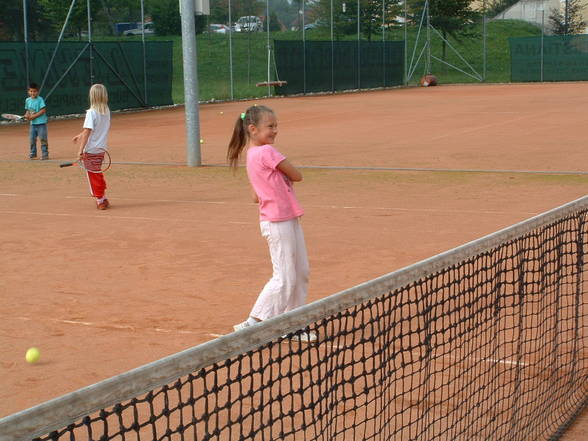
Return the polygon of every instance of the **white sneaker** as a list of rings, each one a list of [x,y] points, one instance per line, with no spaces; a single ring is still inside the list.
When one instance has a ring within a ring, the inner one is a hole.
[[[249,321],[245,321],[243,322],[233,326],[234,330],[234,331],[238,331],[249,327],[252,326],[247,322]]]
[[[312,331],[303,331],[295,334],[288,334],[283,336],[283,338],[289,338],[294,341],[298,341],[304,343],[310,343],[315,342],[319,339],[316,333]]]

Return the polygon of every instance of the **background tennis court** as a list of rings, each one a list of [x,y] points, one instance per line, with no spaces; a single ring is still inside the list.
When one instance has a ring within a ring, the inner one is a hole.
[[[245,315],[269,271],[266,247],[258,232],[255,206],[249,202],[245,176],[220,167],[188,169],[181,166],[124,164],[113,167],[109,177],[113,210],[97,213],[80,174],[73,170],[59,170],[55,163],[20,161],[26,157],[26,126],[1,126],[1,237],[3,278],[0,333],[2,341],[1,366],[5,379],[0,394],[0,412],[3,416],[226,333]],[[280,123],[279,148],[297,164],[343,168],[309,168],[297,191],[306,211],[304,222],[312,268],[310,300],[314,300],[479,237],[585,194],[588,152],[584,148],[585,107],[584,84],[460,86],[255,101],[276,108]],[[182,108],[114,116],[111,142],[113,158],[116,162],[182,163],[185,155]],[[225,148],[235,118],[249,103],[239,102],[201,107],[204,164],[223,164]],[[49,128],[50,154],[54,160],[67,159],[74,150],[69,140],[81,126],[81,120],[51,121]],[[31,367],[23,362],[25,349],[34,345],[41,347],[43,362]]]

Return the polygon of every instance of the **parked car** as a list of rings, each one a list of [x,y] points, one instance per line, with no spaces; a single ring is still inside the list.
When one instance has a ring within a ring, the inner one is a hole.
[[[137,28],[127,30],[123,32],[123,35],[128,36],[130,36],[141,35],[142,33],[141,25],[139,24]],[[152,23],[146,23],[145,26],[145,35],[151,35],[155,34],[154,28]]]
[[[231,30],[229,26],[222,24],[210,24],[209,27],[209,32],[214,33],[219,33],[224,34],[230,32]]]
[[[316,22],[305,24],[304,26],[304,30],[307,31],[315,29],[324,25],[323,24],[321,21],[314,21]]]
[[[258,32],[263,30],[263,24],[260,18],[256,16],[243,16],[238,19],[234,26],[234,30],[237,32]]]

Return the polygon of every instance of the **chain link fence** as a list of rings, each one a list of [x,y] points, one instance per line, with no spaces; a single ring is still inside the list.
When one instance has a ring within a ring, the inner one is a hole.
[[[555,27],[553,19],[560,2],[553,0],[537,0],[532,2],[439,0],[210,0],[208,14],[197,16],[196,25],[200,101],[230,100],[277,95],[333,92],[417,84],[425,74],[434,74],[440,84],[478,82],[551,81],[562,79],[584,79],[582,63],[572,63],[572,59],[585,52],[582,38],[568,39],[566,44],[550,35]],[[26,17],[19,32],[16,26],[11,35],[4,28],[4,39],[21,40],[26,45],[19,64],[27,67],[34,63],[33,43],[53,40],[99,42],[139,41],[143,44],[126,61],[144,70],[146,79],[156,63],[146,60],[145,42],[164,40],[173,42],[172,102],[184,102],[181,27],[178,0],[101,0],[41,2],[23,0],[30,8],[14,9],[14,17]],[[560,53],[571,61],[566,63],[575,74],[561,75]],[[21,88],[25,89],[31,72],[20,76]],[[145,100],[137,100],[136,106],[151,105]],[[61,4],[60,11],[48,5]],[[558,52],[563,45],[568,49]]]

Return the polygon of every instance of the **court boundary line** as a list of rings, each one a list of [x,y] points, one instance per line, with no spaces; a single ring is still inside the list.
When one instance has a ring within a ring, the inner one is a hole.
[[[479,169],[459,168],[453,169],[449,168],[405,167],[386,167],[364,166],[340,166],[318,165],[297,165],[296,168],[303,169],[336,170],[384,171],[413,172],[470,173],[493,174],[533,174],[556,175],[588,175],[588,171],[556,170],[523,170],[501,169]],[[184,162],[146,162],[118,161],[111,164],[116,165],[134,165],[157,166],[163,166],[188,167]],[[220,164],[212,163],[210,164],[202,164],[201,166],[192,168],[230,168],[229,164]],[[24,159],[20,160],[0,159],[0,162],[11,163],[30,163],[33,161]],[[42,161],[48,163],[59,163],[65,160],[54,160]]]

